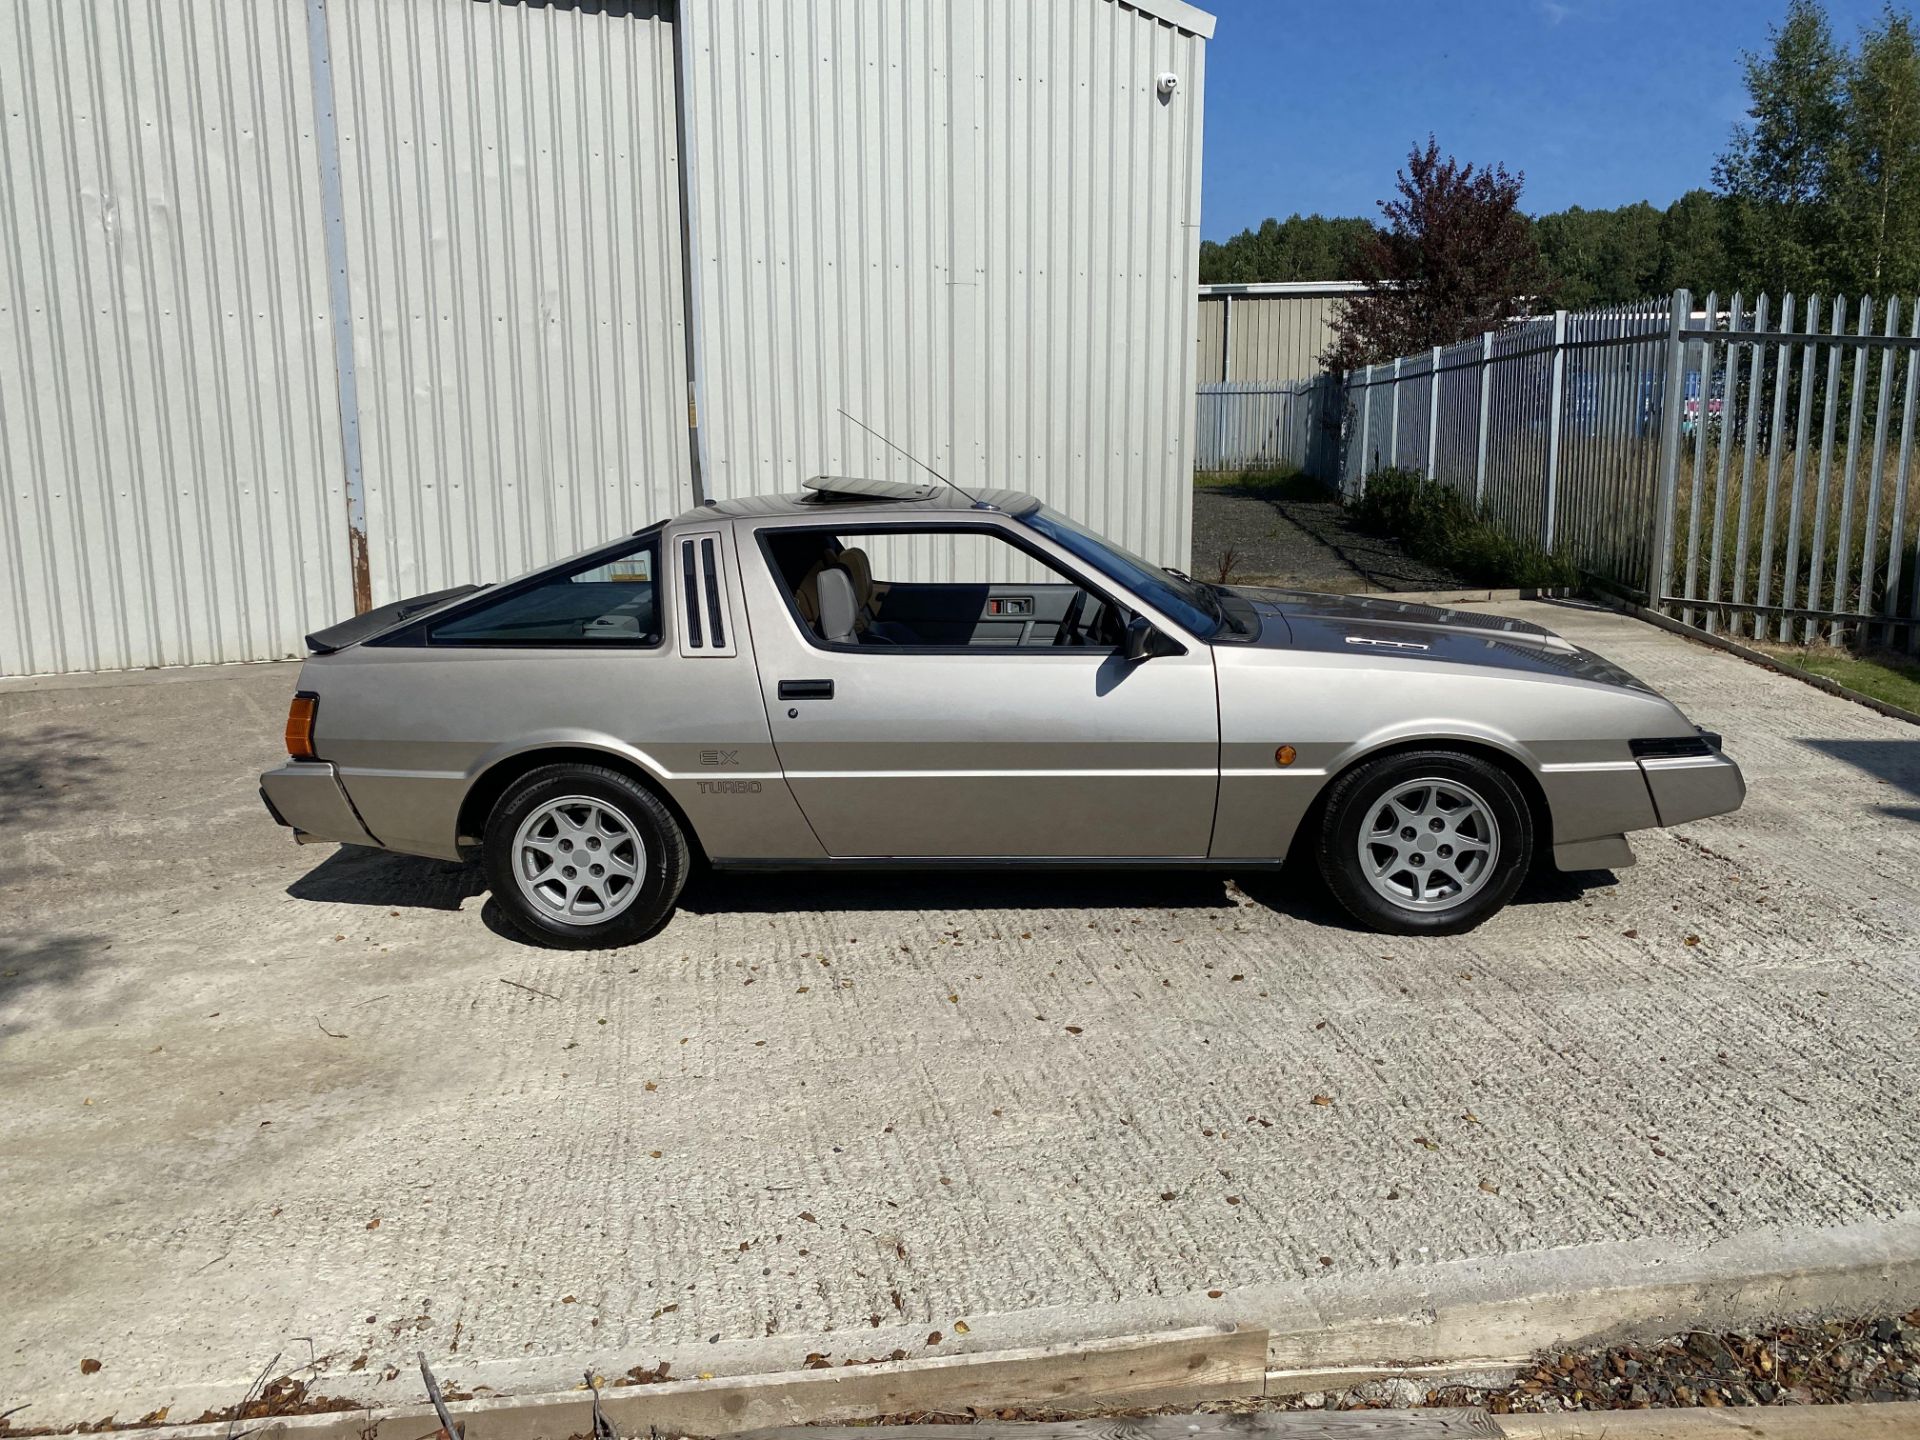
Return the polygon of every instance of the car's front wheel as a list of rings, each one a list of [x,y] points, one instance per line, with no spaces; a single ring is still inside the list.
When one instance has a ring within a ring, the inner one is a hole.
[[[1397,934],[1456,934],[1473,928],[1509,901],[1531,866],[1535,844],[1530,810],[1514,779],[1499,767],[1464,751],[1433,749],[1388,755],[1345,772],[1331,785],[1322,814],[1319,854],[1320,868],[1333,894],[1355,918],[1377,930]]]
[[[536,943],[557,948],[608,948],[634,943],[653,933],[671,913],[688,873],[688,845],[673,815],[651,792],[617,770],[588,764],[555,764],[533,770],[510,785],[495,804],[483,835],[483,862],[493,894],[514,928]]]

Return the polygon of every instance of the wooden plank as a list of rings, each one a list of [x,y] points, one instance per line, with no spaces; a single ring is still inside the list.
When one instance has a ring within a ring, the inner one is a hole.
[[[601,1390],[603,1411],[622,1434],[731,1435],[744,1430],[930,1411],[956,1412],[1016,1407],[1076,1410],[1154,1407],[1259,1395],[1263,1392],[1269,1336],[1263,1328],[1204,1326],[1073,1344],[805,1371],[675,1381]],[[591,1398],[584,1389],[555,1394],[453,1401],[448,1407],[467,1440],[559,1440],[592,1433]],[[436,1440],[441,1428],[430,1406],[409,1406],[259,1420],[247,1425],[249,1440]],[[164,1440],[232,1440],[226,1424],[167,1427]]]
[[[1498,1429],[1509,1440],[1911,1440],[1920,1433],[1920,1404],[1891,1402],[1877,1404],[1661,1409],[1497,1416]]]
[[[624,1435],[652,1428],[699,1435],[731,1434],[757,1428],[928,1411],[1038,1407],[1077,1409],[1187,1405],[1206,1400],[1262,1393],[1269,1336],[1263,1328],[1201,1327],[1167,1333],[974,1356],[956,1356],[696,1383],[638,1387],[604,1398],[607,1413]],[[470,1430],[468,1440],[489,1440]]]
[[[1498,1440],[1504,1432],[1483,1410],[1434,1408],[1339,1411],[1263,1411],[1245,1414],[1194,1414],[1099,1418],[1053,1423],[984,1421],[975,1424],[862,1427],[781,1428],[752,1432],[741,1440],[1382,1440]]]

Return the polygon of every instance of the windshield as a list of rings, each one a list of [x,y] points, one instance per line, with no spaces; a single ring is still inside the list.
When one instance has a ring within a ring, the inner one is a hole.
[[[1108,578],[1152,604],[1200,638],[1211,638],[1219,629],[1223,617],[1216,597],[1208,587],[1170,572],[1131,553],[1045,505],[1019,517],[1021,521],[1058,544]]]

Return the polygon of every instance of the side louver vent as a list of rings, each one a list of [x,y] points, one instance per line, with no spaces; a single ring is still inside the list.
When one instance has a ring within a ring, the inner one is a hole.
[[[725,657],[735,655],[735,640],[724,569],[722,536],[717,532],[697,532],[681,537],[676,578],[680,594],[680,654],[690,657]]]

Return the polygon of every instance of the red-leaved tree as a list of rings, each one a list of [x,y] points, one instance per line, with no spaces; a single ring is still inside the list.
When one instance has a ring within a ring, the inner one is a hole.
[[[1370,283],[1367,292],[1343,304],[1333,321],[1334,340],[1323,360],[1329,367],[1342,370],[1386,360],[1496,329],[1539,305],[1550,289],[1550,280],[1528,222],[1518,204],[1525,177],[1498,164],[1480,168],[1442,156],[1431,134],[1425,147],[1413,146],[1405,169],[1396,175],[1397,198],[1380,203],[1386,223],[1360,247],[1358,278]]]

